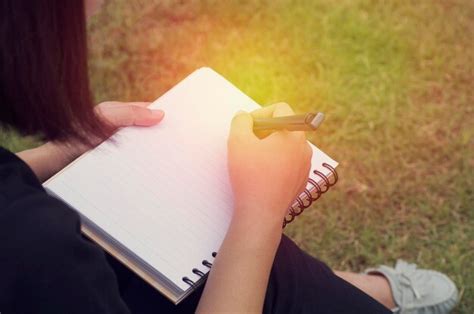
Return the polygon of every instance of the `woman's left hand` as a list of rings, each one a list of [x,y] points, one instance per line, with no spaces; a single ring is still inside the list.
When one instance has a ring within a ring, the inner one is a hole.
[[[79,156],[91,148],[90,146],[74,142],[49,142],[36,148],[23,151],[16,154],[28,164],[42,182],[49,178]],[[149,102],[116,102],[108,101],[97,105],[94,109],[100,118],[115,128],[130,126],[143,126],[145,127],[155,125],[163,119],[165,113],[161,110],[155,110],[147,108],[150,104]],[[91,138],[90,142],[95,146],[101,143],[102,139],[95,138]]]
[[[160,122],[164,116],[164,112],[161,110],[154,110],[147,108],[150,104],[149,102],[124,102],[108,101],[101,103],[94,108],[97,115],[107,123],[113,127],[118,128],[129,126],[151,126]],[[92,147],[83,144],[73,143],[56,143],[54,144],[59,145],[63,152],[68,155],[70,161],[81,155]],[[103,139],[95,138],[90,138],[90,142],[94,147],[101,143]]]
[[[161,110],[156,110],[147,108],[150,104],[150,102],[122,102],[108,101],[99,104],[94,109],[98,115],[104,118],[109,123],[117,128],[127,126],[150,126],[158,123],[164,118],[164,112]]]
[[[164,112],[161,110],[155,110],[147,108],[150,104],[150,102],[124,102],[108,101],[101,103],[94,108],[97,115],[107,123],[113,127],[117,128],[129,126],[143,126],[145,127],[154,125],[160,122],[164,116]],[[103,139],[98,139],[90,138],[92,145],[98,145]],[[81,147],[82,151],[78,151],[79,155],[83,153],[89,149],[89,147]]]

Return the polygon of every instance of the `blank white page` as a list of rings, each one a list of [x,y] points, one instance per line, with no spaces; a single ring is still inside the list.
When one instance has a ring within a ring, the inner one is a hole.
[[[238,110],[252,111],[260,106],[218,74],[209,68],[201,68],[194,72],[153,103],[150,107],[163,109],[166,115],[161,123],[152,127],[130,127],[119,130],[113,137],[116,143],[107,141],[81,157],[47,182],[45,186],[119,242],[165,276],[184,291],[190,286],[181,280],[185,275],[195,282],[200,278],[191,271],[195,267],[205,273],[209,270],[201,264],[203,260],[212,260],[211,252],[218,251],[226,232],[232,215],[233,203],[227,168],[227,140],[231,119]],[[314,146],[312,165],[326,174],[331,174],[320,165],[325,162],[336,168],[338,164]]]

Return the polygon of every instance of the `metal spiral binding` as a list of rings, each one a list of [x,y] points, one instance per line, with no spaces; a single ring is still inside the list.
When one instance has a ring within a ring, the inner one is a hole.
[[[283,224],[283,228],[294,220],[296,216],[300,215],[306,208],[310,207],[312,203],[318,199],[321,195],[329,190],[338,180],[338,175],[335,169],[330,165],[326,163],[323,163],[322,166],[329,170],[333,174],[329,177],[325,175],[321,172],[317,170],[312,171],[314,174],[321,178],[324,183],[320,184],[310,177],[307,182],[315,188],[313,190],[306,189],[302,192],[305,194],[304,201],[301,195],[296,198],[297,207],[291,206],[288,211],[288,215],[284,219]],[[331,183],[330,177],[334,178]]]
[[[186,283],[193,288],[196,286],[196,282],[190,279],[190,278],[186,276],[181,279]],[[192,272],[200,277],[202,277],[206,276],[206,273],[205,273],[200,270],[196,268],[194,268],[193,267]],[[211,268],[213,264],[207,260],[203,260],[202,262],[202,266],[203,265],[210,269]],[[212,252],[212,256],[214,259],[217,255],[217,253],[216,252]]]

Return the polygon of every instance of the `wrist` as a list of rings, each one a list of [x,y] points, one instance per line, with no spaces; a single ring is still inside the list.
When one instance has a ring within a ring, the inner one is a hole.
[[[230,227],[233,231],[241,235],[242,240],[251,242],[258,245],[259,243],[263,242],[268,244],[273,243],[277,245],[280,241],[283,229],[282,228],[283,219],[278,218],[278,215],[260,215],[257,213],[251,215],[249,210],[236,209],[233,216]]]
[[[49,155],[56,156],[60,159],[60,163],[65,166],[81,155],[85,150],[82,144],[79,143],[76,145],[66,142],[47,142],[44,146],[46,150],[50,152]]]
[[[32,170],[41,182],[45,181],[76,158],[80,154],[77,148],[58,142],[47,142],[41,146],[23,151],[16,154],[32,169]]]
[[[233,214],[233,219],[235,220],[253,222],[257,224],[264,224],[270,226],[274,226],[279,225],[281,229],[284,218],[283,213],[284,211],[286,214],[286,208],[273,203],[272,201],[267,201],[250,200],[243,202],[236,202],[235,207]]]

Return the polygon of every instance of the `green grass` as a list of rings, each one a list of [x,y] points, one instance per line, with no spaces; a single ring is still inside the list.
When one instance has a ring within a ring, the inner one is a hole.
[[[214,68],[263,105],[284,100],[300,111],[320,110],[327,114],[327,120],[311,140],[339,162],[340,183],[287,228],[286,232],[302,247],[336,269],[357,271],[379,263],[392,264],[398,257],[445,272],[455,280],[462,294],[462,300],[456,313],[474,313],[474,135],[473,48],[474,28],[474,3],[468,0],[433,1],[366,1],[362,0],[314,1],[137,1],[114,0],[91,22],[91,77],[97,101],[110,100],[154,100],[195,68],[206,65]],[[16,150],[27,146],[16,137],[10,141],[3,136],[2,144]]]

